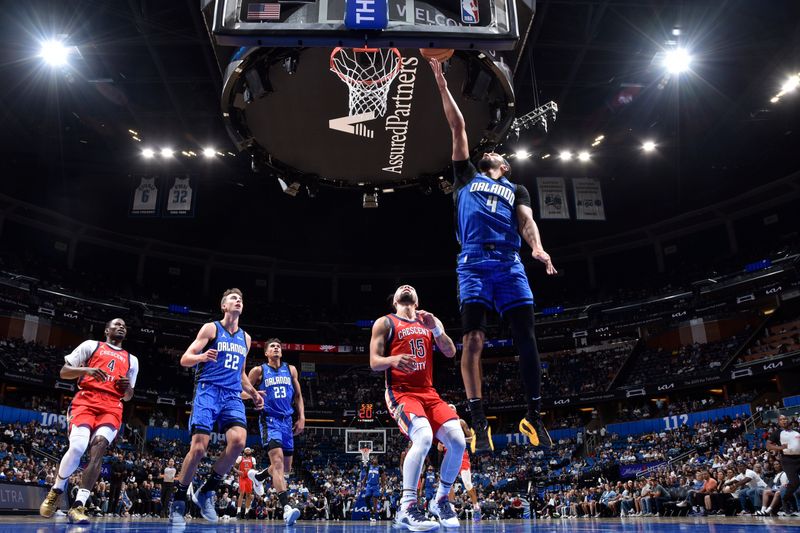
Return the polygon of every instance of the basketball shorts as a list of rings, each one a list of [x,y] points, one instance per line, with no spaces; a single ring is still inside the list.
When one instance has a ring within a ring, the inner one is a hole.
[[[71,432],[73,426],[86,426],[93,434],[100,426],[107,426],[113,428],[117,433],[121,426],[123,407],[119,396],[114,395],[103,392],[90,390],[80,390],[71,402],[68,412],[68,428]]]
[[[380,486],[377,486],[367,485],[365,491],[365,498],[381,497],[381,493]]]
[[[524,305],[533,305],[534,299],[524,267],[517,252],[510,251],[470,249],[459,254],[457,270],[459,303],[460,307],[467,303],[479,303],[502,314],[512,308]]]
[[[239,391],[218,386],[211,383],[202,382],[196,385],[189,425],[190,430],[192,434],[210,434],[216,425],[218,431],[223,433],[232,427],[237,426],[247,428],[244,404]]]
[[[239,482],[239,492],[243,494],[249,494],[253,492],[253,488],[252,481],[249,477],[245,476],[246,477],[240,477]]]
[[[411,415],[428,419],[434,435],[443,424],[451,420],[458,420],[458,414],[444,402],[433,388],[411,390],[386,389],[385,397],[389,411],[397,423],[402,433],[407,436],[412,419]],[[398,407],[402,404],[403,408],[399,411]]]
[[[293,436],[293,420],[291,416],[270,416],[262,414],[259,418],[259,422],[261,433],[262,445],[271,449],[279,447],[282,449],[285,455],[293,453],[294,443]]]

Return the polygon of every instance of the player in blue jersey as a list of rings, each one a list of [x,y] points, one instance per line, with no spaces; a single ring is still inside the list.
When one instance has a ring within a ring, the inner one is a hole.
[[[459,299],[462,317],[463,343],[461,370],[475,437],[472,441],[472,453],[493,450],[490,429],[484,413],[481,385],[481,357],[485,336],[487,311],[496,310],[510,323],[515,347],[519,352],[520,370],[526,391],[527,411],[519,425],[520,431],[528,436],[534,445],[551,446],[552,442],[540,418],[541,367],[535,338],[533,297],[519,253],[522,237],[532,250],[532,257],[544,264],[548,276],[557,273],[550,257],[545,251],[532,213],[530,195],[526,188],[509,180],[510,166],[502,156],[493,152],[483,154],[476,169],[469,159],[469,148],[464,119],[448,88],[439,62],[432,58],[429,62],[434,74],[453,139],[454,196],[458,240],[461,247],[457,264]]]
[[[363,484],[365,491],[365,500],[368,506],[370,515],[370,521],[376,521],[376,514],[377,502],[385,489],[386,479],[384,469],[378,465],[378,457],[373,457],[369,467],[365,464],[360,477],[360,483]]]
[[[283,517],[287,525],[292,525],[300,515],[300,510],[289,506],[288,499],[287,484],[284,476],[291,471],[294,447],[294,436],[303,432],[305,423],[304,406],[297,370],[293,365],[282,362],[282,348],[280,339],[272,338],[266,341],[265,348],[266,363],[252,368],[248,375],[249,380],[264,396],[264,406],[259,416],[262,444],[268,451],[271,466],[259,472],[251,471],[248,475],[253,481],[254,491],[260,496],[264,494],[263,482],[271,476],[273,488],[277,491],[279,500],[284,512]],[[297,414],[297,420],[293,423],[293,414]]]
[[[190,449],[183,461],[180,472],[175,481],[175,494],[170,513],[170,522],[174,524],[185,524],[187,490],[194,477],[200,461],[205,457],[211,433],[216,424],[217,430],[225,434],[227,445],[222,455],[217,458],[208,477],[199,490],[193,491],[192,498],[207,521],[216,522],[217,518],[213,496],[220,482],[229,471],[245,446],[247,424],[241,392],[252,399],[256,408],[262,409],[264,399],[250,383],[245,372],[246,357],[251,344],[251,337],[238,326],[243,307],[243,298],[240,289],[226,290],[221,299],[222,320],[204,324],[193,342],[182,356],[180,362],[183,367],[195,368],[195,389],[189,425],[192,436]]]
[[[426,472],[424,476],[423,483],[424,494],[426,502],[430,502],[434,499],[436,492],[437,487],[436,484],[436,474],[432,465],[429,465]]]

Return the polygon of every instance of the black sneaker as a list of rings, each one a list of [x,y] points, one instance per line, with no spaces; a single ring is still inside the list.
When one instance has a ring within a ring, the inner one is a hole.
[[[551,448],[553,443],[551,438],[539,416],[526,415],[519,423],[519,428],[520,432],[528,436],[533,446],[540,446],[546,448]]]
[[[473,425],[472,432],[472,437],[470,447],[472,454],[489,453],[494,451],[494,447],[491,432],[491,428],[485,418],[483,421]]]

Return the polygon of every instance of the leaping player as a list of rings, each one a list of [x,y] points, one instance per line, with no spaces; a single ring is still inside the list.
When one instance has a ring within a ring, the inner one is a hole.
[[[294,447],[294,436],[303,432],[305,423],[304,404],[297,371],[294,366],[282,362],[282,348],[280,339],[272,338],[266,341],[265,348],[266,363],[251,369],[248,376],[249,381],[266,395],[263,408],[259,416],[262,444],[268,451],[271,466],[259,472],[253,471],[248,473],[256,493],[261,497],[264,493],[263,482],[271,476],[273,488],[277,491],[285,523],[290,526],[294,524],[301,514],[300,510],[289,505],[287,486],[285,475],[291,472]],[[298,420],[293,423],[292,416],[296,411]]]
[[[527,412],[519,424],[520,431],[528,436],[534,446],[552,447],[552,441],[540,417],[541,403],[541,368],[534,327],[534,299],[519,253],[522,237],[531,248],[533,258],[544,263],[547,275],[558,274],[549,255],[544,250],[538,228],[532,214],[530,195],[524,185],[511,183],[508,178],[511,168],[505,158],[494,152],[484,154],[478,163],[479,172],[469,160],[469,148],[464,119],[448,88],[439,60],[429,59],[440,94],[446,118],[451,129],[457,235],[461,250],[457,260],[458,287],[463,329],[463,347],[461,370],[475,437],[471,447],[473,452],[491,452],[494,448],[482,401],[482,377],[481,356],[486,332],[486,312],[494,308],[509,322],[515,347],[519,352],[520,371],[526,392]]]
[[[51,518],[57,510],[58,499],[63,492],[69,478],[77,468],[85,451],[89,448],[89,461],[81,476],[81,483],[74,502],[68,513],[69,523],[87,525],[90,521],[84,507],[99,476],[105,451],[120,429],[123,410],[122,401],[129,401],[133,396],[139,367],[137,358],[121,348],[127,332],[125,321],[116,317],[105,325],[105,342],[86,340],[65,357],[65,363],[60,371],[60,379],[77,379],[78,392],[72,401],[68,410],[69,446],[60,463],[55,482],[40,507],[40,516]]]
[[[465,448],[459,473],[464,488],[470,497],[473,509],[473,521],[481,521],[481,510],[478,503],[476,490],[472,484],[471,475],[471,465],[468,451]],[[458,419],[465,436],[465,440],[468,446],[474,437],[466,422],[462,419]],[[445,446],[439,442],[438,446],[439,452],[446,452]],[[450,497],[451,501],[454,499],[454,491],[451,489]],[[456,410],[455,404],[448,404],[452,409]]]
[[[240,395],[244,392],[254,403],[256,409],[262,409],[264,400],[247,378],[245,371],[246,357],[251,344],[251,336],[239,328],[239,319],[243,309],[243,297],[240,289],[225,290],[220,303],[224,317],[219,321],[203,324],[196,337],[179,361],[182,366],[195,369],[195,389],[189,425],[192,436],[190,447],[175,482],[175,495],[170,511],[170,522],[174,525],[185,524],[187,490],[192,482],[200,462],[204,458],[215,424],[226,437],[226,448],[213,464],[211,472],[199,490],[193,492],[192,500],[200,509],[201,516],[212,523],[218,519],[214,503],[214,494],[224,476],[228,473],[245,446],[247,424],[244,405]]]
[[[251,507],[254,496],[253,493],[253,484],[252,480],[249,476],[249,472],[256,467],[256,461],[252,454],[252,448],[246,447],[243,452],[243,455],[237,458],[236,462],[239,472],[239,494],[237,501],[238,516],[242,519],[246,518],[247,513]],[[246,506],[242,507],[243,498]]]
[[[458,473],[465,444],[464,435],[458,422],[458,415],[439,396],[432,384],[433,341],[446,357],[453,358],[456,353],[456,348],[451,338],[445,333],[441,321],[432,314],[419,309],[417,291],[409,285],[401,285],[393,296],[394,313],[379,318],[373,325],[370,347],[370,366],[375,371],[385,371],[386,387],[385,395],[389,410],[401,430],[413,443],[403,461],[403,488],[400,506],[395,519],[395,523],[412,531],[426,531],[441,526],[451,528],[459,525],[455,512],[448,499],[449,491]],[[439,487],[429,509],[439,519],[439,523],[428,519],[417,504],[416,486],[434,436],[449,449],[442,460]]]
[[[386,484],[386,476],[383,467],[379,466],[377,457],[373,457],[370,465],[362,470],[360,482],[365,486],[365,500],[369,508],[370,520],[372,522],[376,521],[377,515],[377,502],[385,488]]]

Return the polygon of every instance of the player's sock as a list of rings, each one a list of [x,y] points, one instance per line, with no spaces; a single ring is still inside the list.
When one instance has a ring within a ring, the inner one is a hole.
[[[175,479],[174,486],[174,501],[186,501],[187,495],[188,485],[184,485],[179,481]]]
[[[532,422],[536,418],[540,417],[541,405],[541,398],[539,397],[529,398],[525,418]]]
[[[522,379],[528,399],[528,414],[539,413],[538,407],[531,403],[537,403],[541,396],[541,367],[539,354],[535,336],[534,323],[534,309],[532,305],[525,305],[508,310],[505,315],[510,324],[515,348],[519,351],[519,366]]]
[[[416,489],[409,489],[403,488],[400,503],[402,509],[406,509],[411,503],[416,501],[417,499]]]
[[[423,469],[425,457],[430,449],[433,438],[432,429],[427,419],[414,417],[408,432],[412,445],[406,454],[402,469],[403,479],[403,501],[416,501],[416,494],[417,484]],[[412,494],[411,500],[408,500],[408,494]],[[405,505],[404,510],[409,506]]]
[[[448,483],[442,480],[440,480],[439,486],[438,486],[435,497],[434,497],[437,501],[444,497],[448,496],[453,483]]]
[[[68,478],[62,478],[57,474],[56,479],[52,487],[52,488],[56,493],[61,494],[64,490],[68,481]]]
[[[88,499],[90,495],[90,491],[88,489],[80,488],[77,493],[75,501],[73,503],[72,508],[81,506],[85,506]]]
[[[281,508],[285,508],[288,504],[288,493],[287,491],[283,491],[278,493],[278,497],[281,507]]]
[[[211,473],[201,488],[199,492],[208,492],[215,491],[219,485],[223,478],[223,475],[219,474],[212,469]]]
[[[472,421],[472,426],[482,426],[486,420],[483,407],[482,398],[470,398],[468,401],[468,409],[470,413]]]
[[[88,446],[91,434],[90,428],[84,426],[73,426],[69,435],[69,447],[63,457],[59,465],[57,480],[53,487],[63,491],[65,488],[69,478],[75,471],[79,465],[80,461]]]

